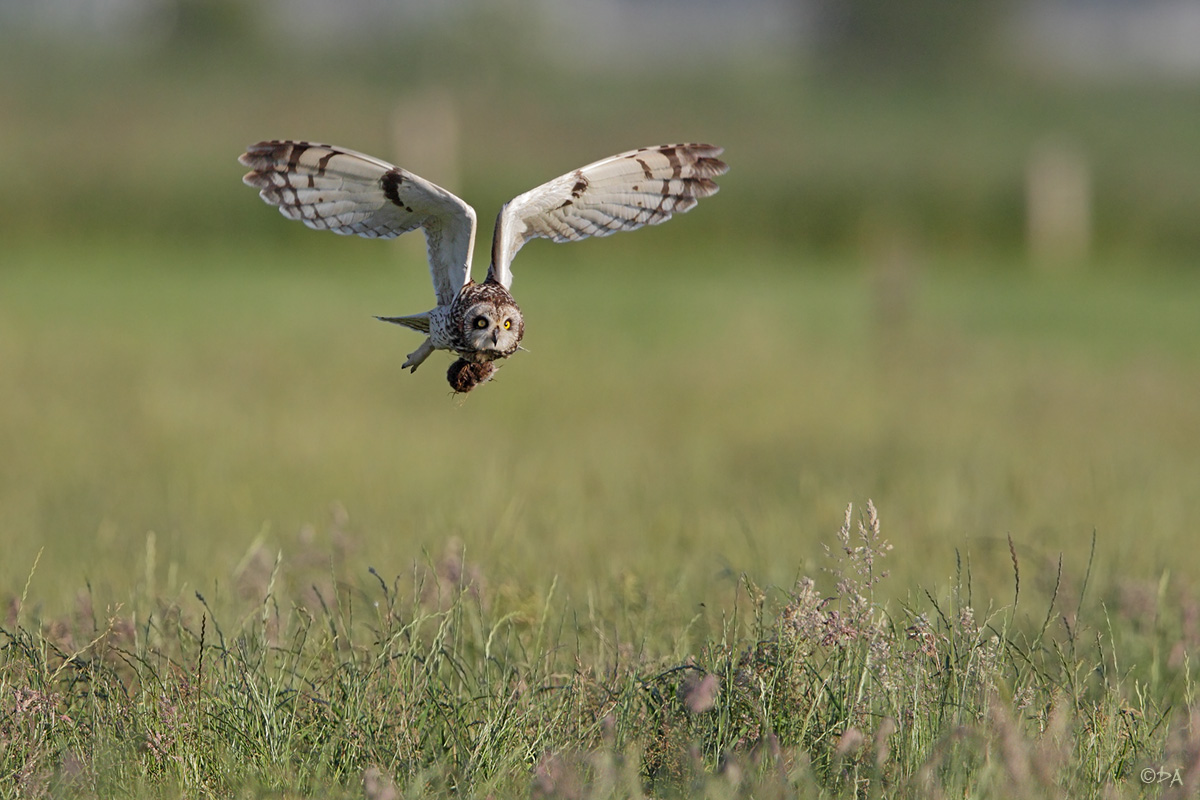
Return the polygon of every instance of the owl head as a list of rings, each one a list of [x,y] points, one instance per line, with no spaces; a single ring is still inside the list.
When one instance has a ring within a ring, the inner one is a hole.
[[[514,302],[482,300],[468,306],[461,319],[461,335],[472,350],[486,357],[495,358],[507,357],[515,352],[523,336],[523,318],[519,308]]]

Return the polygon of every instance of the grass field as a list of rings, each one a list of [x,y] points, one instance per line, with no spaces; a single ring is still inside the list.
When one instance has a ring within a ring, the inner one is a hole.
[[[230,793],[355,794],[366,768],[381,769],[373,797],[387,797],[391,779],[405,792],[556,796],[869,791],[993,796],[1018,779],[1026,793],[1140,793],[1139,769],[1159,765],[1194,776],[1195,732],[1181,715],[1192,702],[1197,558],[1190,542],[1200,510],[1199,325],[1191,276],[1048,278],[945,262],[824,263],[768,251],[667,249],[653,233],[566,248],[532,246],[518,267],[517,288],[528,319],[528,350],[466,399],[449,396],[440,360],[409,376],[398,367],[416,339],[369,316],[420,309],[428,291],[419,251],[299,232],[300,248],[45,245],[11,252],[0,303],[0,449],[5,592],[3,766],[18,796],[79,791],[226,796]],[[854,503],[849,545],[870,497],[892,552],[873,539],[875,585],[858,573],[865,551],[842,556],[847,585],[833,573],[846,504]],[[718,676],[714,710],[689,711],[708,690],[703,674]]]

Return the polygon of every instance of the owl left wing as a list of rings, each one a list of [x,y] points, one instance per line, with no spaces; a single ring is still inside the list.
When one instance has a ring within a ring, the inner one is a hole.
[[[694,207],[700,198],[715,194],[719,188],[712,179],[727,172],[728,166],[718,158],[724,149],[706,144],[676,144],[638,149],[606,158],[558,177],[517,197],[505,205],[497,218],[488,277],[510,289],[512,281],[511,260],[524,244],[534,238],[547,238],[557,242],[566,242],[659,224]]]
[[[238,161],[252,170],[243,177],[244,183],[259,189],[262,200],[279,208],[283,216],[301,221],[310,228],[371,238],[392,238],[421,227],[426,235],[431,275],[439,306],[450,304],[469,277],[476,225],[475,211],[454,194],[410,172],[379,159],[344,148],[301,141],[272,140],[251,145]]]

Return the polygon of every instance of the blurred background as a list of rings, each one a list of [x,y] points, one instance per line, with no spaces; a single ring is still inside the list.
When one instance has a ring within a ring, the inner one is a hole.
[[[250,134],[334,139],[422,166],[490,205],[516,185],[592,154],[664,137],[709,136],[738,151],[737,181],[754,188],[721,210],[720,224],[770,245],[856,251],[869,237],[893,234],[932,249],[975,248],[1062,262],[1129,252],[1187,259],[1200,241],[1192,213],[1197,187],[1195,86],[1200,77],[1200,9],[1188,1],[994,0],[970,5],[927,0],[898,7],[882,0],[598,1],[411,2],[381,0],[244,2],[232,0],[5,0],[0,9],[4,48],[4,144],[13,152],[2,210],[7,239],[43,236],[67,216],[76,234],[203,239],[274,235],[290,240],[297,232],[268,226],[230,197],[221,158]]]
[[[848,503],[873,498],[896,549],[897,595],[945,579],[965,551],[1008,581],[1008,534],[1037,562],[1064,552],[1081,571],[1095,530],[1103,575],[1153,581],[1169,565],[1194,574],[1195,519],[1200,518],[1200,275],[1200,6],[1189,0],[916,0],[555,0],[409,2],[398,0],[0,0],[0,452],[0,591],[19,595],[37,561],[31,592],[53,606],[87,583],[178,597],[241,574],[265,551],[314,549],[388,574],[453,540],[517,585],[612,588],[651,596],[676,585],[690,603],[740,571],[783,585],[816,566]],[[397,162],[461,195],[479,210],[481,260],[498,205],[531,186],[607,154],[662,141],[707,140],[727,148],[722,193],[661,229],[563,248],[535,242],[517,260],[515,294],[526,309],[528,350],[466,401],[448,397],[439,361],[410,376],[398,368],[418,339],[370,320],[370,314],[415,313],[432,305],[420,236],[388,244],[316,234],[283,219],[241,184],[237,154],[265,137],[329,141]]]

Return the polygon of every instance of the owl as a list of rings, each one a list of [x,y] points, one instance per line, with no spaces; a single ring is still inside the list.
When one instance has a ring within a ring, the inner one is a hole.
[[[477,218],[473,208],[450,192],[406,170],[370,156],[340,147],[299,141],[272,140],[253,144],[238,160],[251,170],[242,179],[287,218],[301,221],[309,228],[372,238],[392,238],[420,227],[425,234],[436,307],[418,314],[376,317],[427,335],[401,366],[414,372],[435,350],[447,350],[458,356],[446,375],[454,392],[465,393],[493,377],[498,362],[518,351],[526,328],[523,313],[511,294],[513,257],[534,237],[565,242],[658,224],[697,205],[698,199],[718,192],[713,178],[728,171],[721,159],[722,148],[704,144],[676,144],[642,148],[605,158],[562,175],[514,198],[501,208],[494,228],[490,266],[482,284],[470,278]]]

